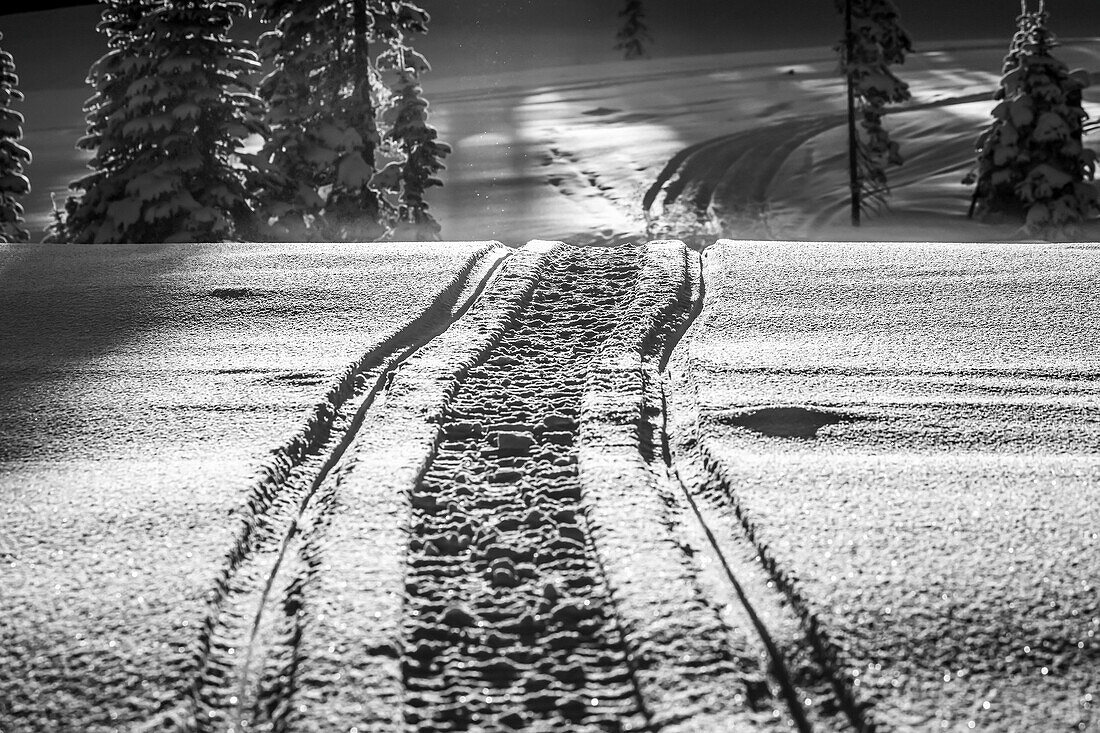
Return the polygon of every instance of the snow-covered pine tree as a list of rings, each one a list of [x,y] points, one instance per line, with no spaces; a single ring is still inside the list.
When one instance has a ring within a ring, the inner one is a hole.
[[[1004,59],[1002,67],[1002,76],[1016,69],[1025,50],[1032,27],[1038,19],[1036,14],[1029,11],[1026,0],[1020,0],[1021,10],[1016,19],[1017,29],[1010,43],[1009,49]],[[1004,86],[998,86],[993,97],[997,100],[1003,99],[1005,94]]]
[[[617,41],[615,49],[623,52],[625,58],[629,60],[647,56],[647,44],[652,42],[645,20],[645,16],[643,0],[625,0],[619,15],[621,24],[616,36]]]
[[[1097,154],[1083,145],[1084,123],[1088,116],[1082,106],[1082,92],[1089,82],[1087,72],[1071,70],[1052,55],[1057,43],[1047,24],[1049,16],[1041,0],[1037,11],[1030,11],[1024,1],[1016,35],[1006,60],[992,115],[994,120],[978,139],[976,182],[970,213],[982,216],[1007,216],[1023,220],[1026,231],[1033,234],[1068,235],[1088,217],[1100,212],[1100,192],[1094,182]]]
[[[849,173],[851,196],[851,217],[853,225],[859,225],[862,213],[872,206],[883,203],[889,192],[886,171],[888,167],[903,164],[898,144],[892,141],[882,122],[888,104],[908,101],[911,97],[908,87],[890,68],[904,62],[906,53],[912,50],[911,41],[905,30],[900,26],[898,13],[891,0],[837,0],[837,8],[845,17],[845,37],[837,47],[841,55],[841,72],[846,79],[848,102]]]
[[[30,184],[23,167],[31,161],[31,152],[18,142],[22,137],[23,115],[10,108],[11,102],[23,101],[23,95],[17,88],[18,82],[14,60],[10,53],[0,50],[0,243],[23,242],[29,240],[29,233],[23,226],[23,208],[17,198],[30,192]]]
[[[292,239],[328,239],[370,241],[385,235],[390,214],[385,200],[372,185],[380,137],[377,127],[377,108],[384,91],[369,57],[374,14],[391,3],[375,0],[255,0],[262,19],[275,27],[260,38],[260,55],[273,69],[260,85],[260,93],[268,105],[269,136],[261,153],[277,179],[263,191],[263,209],[271,224],[273,236]]]
[[[127,90],[139,77],[139,67],[134,63],[137,28],[141,19],[156,4],[156,0],[102,0],[103,8],[97,30],[106,36],[107,53],[91,66],[86,82],[96,91],[84,104],[87,126],[86,134],[77,143],[77,148],[95,153],[88,166],[94,171],[69,186],[81,190],[80,195],[69,196],[62,211],[54,205],[54,223],[50,226],[47,241],[72,241],[93,233],[97,220],[109,202],[121,196],[126,181],[119,175],[136,152],[117,131],[119,126],[110,124],[121,112],[127,100]]]
[[[438,133],[428,122],[428,102],[424,99],[420,78],[430,67],[426,59],[411,46],[408,39],[413,33],[426,33],[429,18],[422,9],[408,2],[398,2],[391,5],[391,12],[376,19],[377,34],[389,46],[380,56],[378,62],[392,93],[391,101],[383,114],[383,120],[389,127],[385,137],[401,157],[384,168],[376,176],[374,182],[379,189],[394,192],[397,197],[397,216],[390,237],[400,241],[434,240],[439,238],[440,226],[428,211],[425,195],[430,187],[443,185],[437,174],[445,168],[442,161],[451,151],[450,146],[438,140]]]
[[[251,91],[247,77],[260,66],[254,53],[243,43],[228,38],[233,19],[245,12],[242,5],[221,0],[109,0],[103,23],[113,50],[94,66],[90,78],[98,93],[87,105],[89,132],[80,145],[95,151],[91,174],[71,185],[80,192],[67,203],[66,238],[75,242],[166,242],[235,240],[251,234],[255,225],[250,191],[262,180],[261,169],[242,150],[247,136],[264,133],[261,101]]]
[[[1020,12],[1016,19],[1016,30],[1009,45],[1009,49],[1002,63],[1002,78],[1019,66],[1020,60],[1028,35],[1030,26],[1034,23],[1035,15],[1028,10],[1027,0],[1020,0]],[[979,199],[985,187],[977,185],[977,165],[967,173],[962,181],[964,185],[974,185],[967,217],[972,219],[978,207]],[[1003,84],[999,84],[993,95],[994,101],[999,101],[1005,98],[1005,88]],[[983,135],[979,139],[976,149],[981,151]]]

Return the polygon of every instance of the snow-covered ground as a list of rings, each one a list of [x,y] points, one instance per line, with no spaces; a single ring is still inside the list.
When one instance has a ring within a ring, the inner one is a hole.
[[[6,730],[91,730],[79,721],[146,718],[180,688],[172,683],[194,653],[195,630],[223,562],[236,543],[244,501],[261,471],[282,464],[318,405],[334,402],[333,387],[355,361],[370,370],[372,352],[389,353],[383,342],[436,304],[435,319],[446,321],[477,282],[503,250],[474,243],[447,246],[377,245],[100,246],[75,249],[11,245],[0,248],[0,491],[4,498],[0,512],[3,589],[0,600],[0,726]],[[431,322],[421,323],[414,336],[427,336]]]
[[[810,244],[727,241],[705,251],[706,305],[679,357],[685,383],[698,388],[702,448],[777,581],[868,721],[889,730],[1091,730],[1097,723],[1100,604],[1096,575],[1100,562],[1100,427],[1095,418],[1100,405],[1100,336],[1093,292],[1100,273],[1100,249],[1095,245]]]
[[[484,724],[727,730],[731,721],[758,731],[784,729],[802,715],[824,731],[876,722],[884,730],[1095,728],[1100,652],[1097,379],[1100,374],[1094,291],[1100,271],[1096,245],[839,244],[836,240],[1004,241],[1019,238],[1013,228],[967,221],[966,174],[1006,46],[1002,41],[922,45],[902,69],[915,101],[886,120],[908,161],[894,173],[892,206],[855,231],[845,221],[840,88],[833,52],[820,48],[602,63],[428,80],[432,120],[456,149],[431,204],[449,239],[601,243],[651,232],[703,242],[722,236],[835,240],[824,244],[724,242],[703,255],[706,307],[674,357],[672,383],[659,377],[659,349],[675,340],[699,287],[697,255],[677,247],[600,252],[537,245],[512,258],[470,314],[399,370],[394,354],[456,317],[505,252],[483,244],[14,247],[0,248],[0,564],[0,729],[35,730],[184,725],[196,715],[238,723],[273,701],[285,707],[261,714],[308,729],[323,718],[353,725],[369,709],[379,730]],[[49,197],[80,174],[81,88],[28,97],[28,140],[35,152],[31,226],[48,223]],[[1100,72],[1100,40],[1080,40],[1060,49],[1069,64]],[[722,226],[701,225],[683,201],[696,197]]]
[[[731,723],[761,732],[808,721],[820,730],[1008,729],[1093,727],[1100,611],[1097,601],[1098,339],[1092,290],[1100,269],[1096,245],[723,242],[700,255],[677,244],[611,249],[532,245],[513,255],[489,244],[137,246],[66,249],[10,246],[3,250],[2,398],[4,595],[0,596],[0,722],[12,730],[186,728],[192,723],[314,726],[319,720],[423,731],[533,726],[725,731]],[[706,285],[701,312],[662,375],[663,362]]]

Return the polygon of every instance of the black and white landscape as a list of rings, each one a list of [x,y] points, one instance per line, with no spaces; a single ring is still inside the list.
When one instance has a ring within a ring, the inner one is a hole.
[[[637,3],[431,2],[429,34],[414,41],[434,68],[392,77],[410,100],[413,80],[430,103],[425,123],[448,145],[439,187],[379,173],[418,154],[412,137],[397,139],[366,173],[344,165],[355,138],[340,133],[329,182],[298,173],[323,202],[281,241],[258,241],[226,213],[227,241],[186,241],[194,220],[156,241],[77,241],[125,207],[57,233],[50,195],[61,208],[94,154],[79,150],[88,65],[105,52],[97,5],[0,16],[0,47],[12,54],[26,99],[3,102],[19,114],[31,191],[20,195],[29,240],[0,246],[0,731],[894,731],[1095,731],[1100,725],[1100,319],[1096,303],[1100,250],[1089,175],[1029,169],[1019,205],[973,197],[978,138],[999,113],[1012,130],[1059,137],[1063,157],[1084,159],[1100,109],[1100,87],[1078,86],[1100,71],[1100,9],[1088,2],[1046,1],[1064,72],[1036,92],[1005,69],[1020,3],[896,3],[915,48],[890,69],[908,85],[909,99],[889,104],[882,121],[904,162],[885,167],[890,194],[851,225],[846,83],[835,47],[845,22],[832,0],[776,0],[772,14],[746,4],[645,2],[644,58],[624,59],[615,34]],[[382,187],[383,215],[349,224],[340,186]],[[1006,168],[1034,150],[1001,129],[987,158]],[[237,18],[234,33],[249,43],[266,29],[258,18]],[[136,220],[165,221],[139,184]],[[248,197],[268,225],[291,209]],[[265,149],[265,135],[250,130],[236,159]],[[1068,226],[1052,225],[1070,197],[1081,206]],[[370,3],[376,21],[405,3]],[[10,144],[0,164],[23,160]],[[371,35],[375,58],[391,46]]]

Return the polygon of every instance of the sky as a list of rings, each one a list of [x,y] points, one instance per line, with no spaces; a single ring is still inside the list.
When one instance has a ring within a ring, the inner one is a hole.
[[[433,17],[432,32],[419,45],[434,62],[436,76],[494,73],[544,65],[557,66],[593,59],[592,49],[601,49],[607,61],[619,58],[613,47],[620,0],[422,0]],[[661,57],[786,47],[829,46],[841,32],[833,0],[768,0],[766,13],[747,0],[645,0],[653,39],[652,55]],[[25,90],[81,87],[88,66],[104,52],[103,39],[94,30],[99,13],[94,2],[63,10],[13,13],[17,9],[40,8],[72,0],[5,0],[0,11],[0,47],[14,54]],[[1019,0],[896,0],[903,22],[919,48],[921,43],[966,38],[1011,38]],[[1068,37],[1100,36],[1100,0],[1048,0],[1054,33]],[[256,30],[255,22],[242,26],[242,33]]]

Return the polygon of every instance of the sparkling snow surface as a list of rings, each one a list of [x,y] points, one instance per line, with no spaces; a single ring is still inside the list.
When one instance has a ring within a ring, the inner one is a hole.
[[[350,364],[421,313],[432,299],[461,281],[459,274],[487,244],[441,246],[400,244],[100,246],[70,250],[57,247],[4,246],[0,254],[0,492],[5,496],[0,515],[0,694],[18,718],[38,730],[77,729],[88,714],[97,720],[142,718],[179,688],[175,676],[193,651],[194,630],[184,626],[201,617],[205,597],[241,523],[236,514],[258,467],[302,424],[308,412]]]
[[[891,730],[1093,730],[1100,687],[1100,539],[1100,327],[1094,290],[1100,270],[1099,246],[723,243],[705,251],[706,303],[687,357],[698,384],[704,449],[716,461],[762,556],[776,564],[783,588],[805,619],[813,618],[856,700],[871,703],[867,717]]]

